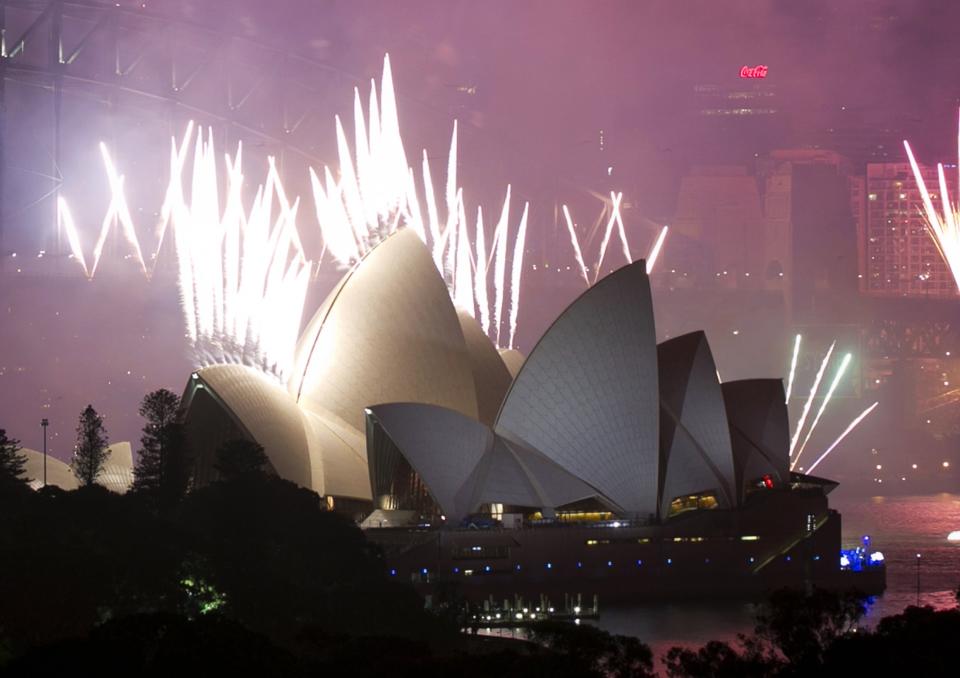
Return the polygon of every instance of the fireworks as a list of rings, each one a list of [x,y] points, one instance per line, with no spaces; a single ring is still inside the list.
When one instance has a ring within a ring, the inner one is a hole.
[[[646,259],[646,271],[648,275],[652,273],[657,259],[668,233],[669,227],[664,225],[659,234]]]
[[[789,403],[790,398],[794,381],[801,340],[801,335],[797,334],[795,339],[794,346],[788,378],[787,387],[785,397],[785,402]]]
[[[528,216],[528,207],[525,206],[522,215],[514,248],[513,261],[513,269],[511,279],[510,329],[508,348],[513,348],[516,331],[519,308],[519,298],[521,275],[523,263],[523,255]]]
[[[101,141],[100,146],[101,153],[109,181],[112,197],[101,227],[100,235],[94,249],[94,257],[90,273],[90,277],[94,275],[101,256],[104,243],[111,226],[119,225],[124,236],[132,248],[144,274],[148,275],[146,266],[123,189],[124,177],[117,174],[105,144]]]
[[[494,318],[495,332],[495,343],[500,346],[500,336],[504,303],[507,247],[509,208],[511,189],[508,184],[507,191],[500,218],[494,233],[494,243],[491,248],[491,255],[495,254],[494,284],[495,292]]]
[[[623,194],[610,192],[609,214],[601,244],[597,263],[594,269],[594,277],[592,283],[589,276],[588,269],[584,259],[580,241],[567,205],[562,205],[562,209],[569,236],[577,265],[587,287],[597,282],[615,224],[624,257],[629,265],[633,260],[620,210]],[[657,258],[661,250],[669,229],[663,225],[646,258],[646,270],[648,274],[652,273]],[[606,205],[599,219],[602,219],[607,210]]]
[[[924,214],[930,234],[939,251],[949,268],[956,284],[960,287],[960,216],[957,206],[950,202],[943,165],[937,164],[942,214],[937,212],[919,168],[908,142],[904,141],[904,145],[916,182],[921,194]],[[958,132],[958,158],[960,158],[960,132]]]
[[[265,178],[248,206],[243,197],[242,148],[239,144],[234,157],[225,156],[225,171],[220,175],[211,130],[197,129],[191,121],[182,140],[171,139],[169,180],[157,225],[154,267],[167,233],[172,229],[186,334],[201,365],[239,361],[283,378],[292,363],[313,264],[306,256],[297,227],[299,199],[289,201],[271,157]],[[482,327],[498,345],[502,333],[508,334],[508,347],[513,348],[517,327],[528,208],[525,204],[510,253],[510,189],[509,185],[488,251],[481,209],[473,226],[467,220],[463,189],[457,185],[458,124],[454,123],[447,163],[444,216],[439,211],[426,151],[419,175],[408,165],[399,125],[390,62],[386,56],[379,90],[372,80],[366,114],[358,89],[354,91],[353,149],[339,116],[334,119],[339,168],[309,169],[316,219],[323,242],[320,259],[327,251],[340,266],[352,266],[381,241],[400,228],[411,228],[427,244],[456,304],[479,319]],[[89,266],[69,207],[62,196],[58,202],[57,224],[66,234],[71,253],[89,279],[95,275],[109,230],[119,227],[146,278],[150,276],[124,192],[124,176],[119,174],[105,144],[99,145],[111,195]],[[509,314],[505,313],[508,255],[512,269],[509,284]],[[493,272],[491,304],[489,273]]]
[[[590,286],[589,276],[586,265],[583,258],[578,238],[575,231],[574,225],[567,206],[563,204],[562,208],[574,251],[575,257],[582,276],[587,286]]]
[[[866,409],[852,421],[839,437],[825,450],[810,467],[806,473],[811,473],[842,441],[851,431],[876,408],[879,403],[875,402]]]
[[[852,360],[852,354],[848,353],[844,355],[824,398],[801,444],[797,448],[797,443],[802,433],[814,399],[816,398],[823,378],[837,342],[833,341],[823,359],[817,372],[810,392],[806,400],[792,437],[789,450],[790,462],[790,470],[797,468],[800,457],[829,405],[836,390],[846,373]],[[842,441],[873,409],[879,403],[875,403],[851,422],[841,435],[827,448],[807,471],[808,473],[838,446]],[[788,380],[786,400],[788,404],[795,377],[802,336],[798,334],[795,338]]]
[[[112,229],[118,226],[130,247],[144,275],[149,278],[149,274],[124,192],[124,176],[118,174],[106,146],[101,141],[100,149],[111,193],[111,199],[101,224],[99,234],[92,253],[91,263],[88,267],[80,240],[80,236],[66,200],[61,194],[57,201],[57,227],[65,232],[72,256],[81,266],[86,277],[91,279],[95,274],[101,260],[106,239]]]
[[[187,335],[201,364],[240,362],[283,377],[292,363],[312,266],[305,258],[295,229],[299,202],[288,203],[271,157],[265,184],[259,187],[248,212],[242,202],[242,147],[238,147],[235,161],[226,156],[226,199],[221,212],[214,148],[212,136],[204,141],[202,128],[197,131],[194,143],[193,179],[189,202],[183,196],[182,174],[172,178],[171,194],[180,197],[172,204],[171,219],[176,247],[181,298]]]
[[[358,89],[354,97],[354,150],[350,147],[340,119],[336,119],[339,179],[329,167],[323,169],[324,180],[311,168],[310,173],[318,221],[326,248],[342,266],[352,265],[384,238],[403,226],[413,229],[430,249],[438,269],[446,280],[455,304],[478,318],[485,332],[498,343],[502,332],[509,230],[510,190],[508,186],[500,217],[495,227],[488,256],[481,210],[473,226],[467,221],[463,189],[457,185],[458,124],[454,124],[447,161],[447,173],[444,194],[445,219],[440,214],[429,161],[424,151],[418,187],[414,170],[408,166],[399,125],[389,57],[385,57],[379,99],[376,84],[372,81],[366,118]],[[512,349],[515,336],[524,253],[523,246],[527,217],[525,206],[512,256],[508,347]],[[491,266],[494,273],[492,307],[489,292]],[[426,201],[425,209],[421,208],[420,193]]]
[[[75,224],[67,204],[64,198],[60,195],[57,202],[57,212],[58,228],[62,229],[66,232],[68,243],[71,249],[71,256],[78,261],[83,269],[85,275],[90,278],[91,274],[87,266]]]
[[[808,430],[803,442],[797,450],[793,460],[793,464],[797,464],[802,453],[806,445],[809,441],[832,397],[835,390],[842,379],[851,361],[851,354],[847,353],[842,360],[841,364],[831,384],[811,425]]]
[[[802,410],[801,416],[792,437],[790,447],[790,454],[792,458],[800,434],[803,428],[813,402],[833,351],[836,343],[835,340],[830,346],[824,358],[816,375],[813,385]]]
[[[611,193],[611,206],[609,218],[605,229],[603,238],[600,246],[600,250],[594,276],[594,284],[597,282],[604,259],[609,240],[619,211],[619,204],[622,197],[622,193],[618,194]],[[628,264],[632,261],[627,253]]]

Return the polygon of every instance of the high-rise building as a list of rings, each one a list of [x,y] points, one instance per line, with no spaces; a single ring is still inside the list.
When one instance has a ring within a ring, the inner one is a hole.
[[[850,164],[836,152],[811,149],[774,150],[760,159],[753,175],[743,166],[697,167],[681,181],[676,213],[672,222],[673,247],[666,256],[671,268],[697,277],[702,285],[741,289],[786,290],[790,305],[802,312],[816,308],[819,312],[834,304],[847,293],[851,300],[856,292],[856,237],[864,211],[858,208],[862,186],[852,174]],[[699,246],[682,249],[675,243],[679,236]],[[690,261],[680,261],[684,253]]]
[[[676,213],[671,224],[672,234],[671,250],[667,258],[672,268],[679,270],[681,276],[694,277],[701,285],[731,288],[757,288],[764,273],[764,243],[762,202],[757,180],[744,166],[697,166],[681,180]],[[687,242],[685,247],[677,243],[681,238]]]
[[[957,287],[927,227],[921,208],[921,196],[908,163],[872,163],[867,165],[865,206],[866,222],[858,244],[860,267],[859,290],[864,294],[872,296],[954,297],[957,293]],[[935,167],[921,166],[921,172],[927,187],[934,188],[939,185]],[[933,191],[931,196],[939,203],[939,191]]]
[[[856,294],[856,240],[858,211],[851,208],[858,183],[853,180],[850,163],[842,156],[832,151],[809,149],[775,150],[761,161],[759,170],[764,186],[764,260],[770,270],[775,268],[783,271],[790,315],[798,322],[837,322],[848,319],[848,312]]]

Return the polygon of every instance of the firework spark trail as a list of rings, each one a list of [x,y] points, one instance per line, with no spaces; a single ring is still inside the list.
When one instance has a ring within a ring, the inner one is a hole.
[[[527,203],[524,207],[514,248],[512,265],[511,288],[510,329],[508,348],[513,349],[517,325],[517,318],[519,310],[519,300],[521,277],[523,265],[525,237],[527,225],[529,204]]]
[[[340,169],[338,177],[326,166],[322,176],[311,168],[310,176],[316,211],[324,247],[341,266],[352,266],[383,239],[402,227],[412,228],[427,246],[456,304],[478,316],[488,334],[492,334],[491,323],[500,334],[504,311],[510,185],[489,248],[486,240],[475,245],[470,240],[470,225],[463,215],[462,190],[457,184],[458,123],[454,121],[447,161],[447,173],[442,193],[447,213],[441,216],[428,157],[424,150],[420,171],[416,173],[408,166],[401,136],[389,57],[385,57],[379,91],[372,80],[366,117],[358,89],[354,93],[354,149],[350,149],[345,129],[339,118],[334,120]],[[491,309],[490,297],[477,290],[479,285],[486,285],[492,267],[494,275],[494,304]],[[417,177],[422,177],[425,209],[421,209]],[[471,271],[460,263],[470,261],[480,280],[471,278]],[[483,249],[482,262],[476,260],[479,246]]]
[[[368,139],[367,146],[369,154],[368,159],[368,176],[364,184],[370,188],[366,198],[373,211],[369,223],[377,222],[380,208],[381,195],[383,188],[380,154],[380,127],[379,122],[380,116],[377,91],[375,81],[371,78],[370,87],[370,92],[368,100]],[[341,163],[346,159],[341,158]]]
[[[339,186],[342,190],[347,215],[353,217],[349,221],[357,241],[362,242],[367,238],[369,228],[364,209],[364,203],[361,197],[357,179],[353,169],[353,163],[350,157],[350,152],[339,116],[335,116],[335,125],[338,150],[338,154],[341,160]]]
[[[614,212],[619,236],[627,264],[632,263],[632,259],[624,225],[620,211],[620,204],[622,197],[622,193],[616,197],[612,191],[610,195],[614,206]]]
[[[268,162],[270,177],[281,213],[287,215],[287,226],[284,233],[290,238],[291,245],[301,260],[306,260],[306,254],[297,229],[289,227],[291,214],[295,218],[300,197],[295,198],[294,203],[290,203],[276,167],[275,159],[270,155]],[[237,212],[242,215],[241,203],[237,202]],[[242,187],[242,182],[236,189],[238,194]],[[238,142],[238,157],[242,148]],[[227,160],[228,172],[230,168],[228,155]],[[237,178],[242,181],[242,174]]]
[[[596,269],[594,277],[594,284],[599,278],[606,251],[615,221],[621,194],[614,196],[609,218],[605,229],[604,236],[602,241]]]
[[[111,227],[115,220],[115,209],[114,200],[111,198],[107,211],[102,221],[98,237],[93,249],[90,276],[92,277],[96,273],[106,239]]]
[[[656,240],[647,257],[646,264],[646,271],[649,276],[652,273],[657,259],[661,250],[668,232],[669,228],[668,226],[663,226]]]
[[[167,193],[177,257],[182,305],[188,337],[201,364],[220,362],[249,364],[282,377],[291,365],[312,268],[305,258],[296,228],[299,198],[290,203],[282,187],[273,158],[269,158],[266,181],[258,189],[248,213],[242,202],[242,148],[239,144],[235,157],[225,156],[226,195],[221,213],[216,156],[211,133],[205,139],[201,128],[188,140],[193,146],[193,156],[190,197],[187,201],[183,187],[186,164],[175,163]]]
[[[445,229],[449,245],[448,259],[446,263],[448,270],[452,273],[456,266],[456,253],[455,249],[457,233],[455,229],[458,216],[456,176],[457,172],[457,160],[456,156],[457,150],[458,124],[455,120],[454,124],[448,158],[447,179],[445,194],[448,212],[447,223]]]
[[[413,169],[409,167],[407,175],[407,185],[406,196],[403,209],[397,212],[397,217],[402,217],[405,222],[409,224],[425,244],[429,242],[425,225],[423,219],[422,211],[416,193],[416,182]]]
[[[789,403],[793,386],[801,341],[801,334],[796,334],[793,352],[792,355],[785,398],[785,403]]]
[[[101,142],[100,147],[112,192],[113,193],[112,202],[115,206],[115,215],[125,238],[133,249],[137,259],[145,276],[149,277],[149,275],[124,192],[123,188],[125,178],[117,173],[107,150],[106,145]]]
[[[478,207],[477,213],[475,245],[476,249],[475,284],[474,298],[479,309],[481,327],[485,334],[489,335],[490,329],[490,310],[487,289],[487,271],[488,263],[486,250],[482,208]]]
[[[850,424],[843,432],[811,466],[805,473],[809,474],[832,452],[857,425],[876,408],[879,403],[875,402],[854,419]]]
[[[369,135],[367,130],[359,88],[354,87],[354,132],[356,167],[356,175],[363,194],[369,191],[368,187],[372,185],[371,177]],[[364,195],[364,209],[363,218],[366,223],[375,223],[377,218],[373,196]]]
[[[422,170],[429,228],[433,249],[433,257],[438,270],[443,271],[443,250],[441,242],[441,231],[439,223],[438,209],[426,150],[423,150]]]
[[[835,346],[836,340],[830,346],[824,358],[818,371],[809,395],[806,401],[790,444],[789,453],[790,457],[792,457],[800,434],[810,410],[813,401],[818,391],[820,383],[825,372],[826,368]]]
[[[198,335],[207,341],[214,336],[215,329],[214,308],[215,285],[214,281],[215,269],[219,272],[221,263],[220,258],[213,249],[216,232],[219,225],[218,205],[209,191],[210,183],[208,174],[210,169],[208,152],[201,127],[194,148],[194,162],[191,186],[191,201],[190,208],[193,236],[195,247],[189,252],[196,285],[193,293],[196,303]]]
[[[310,168],[309,172],[314,198],[317,220],[320,226],[321,235],[326,248],[337,261],[342,262],[358,260],[360,256],[356,241],[352,233],[341,228],[342,221],[338,217],[336,211],[339,200],[339,189],[335,185],[331,185],[332,179],[327,172],[328,179],[327,186],[331,192],[327,191],[314,169]]]
[[[587,236],[584,242],[587,243],[592,243],[599,232],[608,208],[604,199],[604,206],[598,213],[596,218],[593,223],[587,231]]]
[[[358,88],[354,92],[354,147],[352,151],[340,117],[334,117],[340,178],[335,179],[329,167],[325,167],[322,182],[319,173],[311,168],[310,173],[318,220],[325,245],[342,266],[351,266],[402,223],[414,230],[426,244],[427,235],[400,133],[390,62],[386,56],[378,95],[377,82],[371,79],[369,106],[366,119]],[[435,243],[438,230],[434,197],[427,194],[429,225]],[[284,210],[285,197],[281,189],[277,196]],[[429,183],[429,167],[424,163],[425,183]],[[299,249],[299,235],[295,237]],[[455,212],[451,221],[457,221]]]
[[[509,210],[511,195],[511,187],[508,185],[503,207],[494,233],[495,246],[490,249],[495,250],[494,271],[495,299],[494,313],[495,337],[496,344],[500,346],[500,340],[505,293],[506,275],[506,263],[509,228]]]
[[[918,189],[920,190],[926,224],[929,232],[942,257],[948,266],[956,284],[960,288],[960,229],[958,225],[960,217],[956,212],[956,207],[951,204],[942,163],[937,165],[938,177],[943,216],[937,212],[909,143],[904,141],[904,146]],[[960,132],[958,132],[958,158],[960,158]]]
[[[183,200],[182,193],[178,192],[181,185],[177,178],[182,174],[184,165],[186,161],[190,143],[193,137],[194,121],[189,120],[182,142],[178,145],[175,137],[171,135],[170,173],[167,188],[160,212],[160,219],[157,224],[156,231],[156,247],[154,251],[153,265],[154,271],[165,239],[167,230],[173,214],[174,206]]]
[[[509,209],[511,194],[511,185],[508,183],[504,202],[501,209],[500,216],[494,228],[494,233],[488,254],[487,266],[488,270],[493,265],[501,235],[505,238],[509,215]]]
[[[183,313],[188,337],[192,345],[196,348],[199,337],[199,330],[196,319],[197,315],[194,294],[195,283],[190,259],[190,255],[194,239],[193,234],[188,227],[177,228],[175,225],[173,231],[178,270],[178,285]],[[189,224],[189,213],[183,196],[182,185],[182,173],[170,178],[173,194],[177,197],[171,203],[171,224]]]
[[[574,251],[575,257],[582,276],[587,286],[590,287],[589,275],[582,254],[579,241],[567,205],[563,204],[562,208],[567,226],[568,231]]]
[[[238,317],[237,290],[239,286],[239,266],[242,219],[241,199],[238,194],[242,187],[243,177],[241,169],[242,161],[242,145],[238,143],[236,158],[233,162],[229,155],[225,156],[228,178],[227,183],[229,192],[227,197],[223,219],[224,279],[224,322],[229,335],[235,343],[240,344]]]
[[[796,466],[803,451],[810,439],[817,425],[825,411],[831,399],[833,394],[844,375],[848,367],[852,357],[850,353],[846,353],[843,358],[840,366],[814,419],[803,441],[799,447],[791,465]]]
[[[58,227],[63,229],[66,233],[68,242],[73,256],[80,264],[86,277],[90,279],[90,273],[86,264],[75,223],[70,212],[66,201],[62,196],[58,196],[57,203],[57,215]]]
[[[457,212],[458,218],[454,225],[456,229],[456,245],[454,278],[455,282],[454,289],[454,302],[460,308],[467,311],[474,316],[476,312],[473,291],[472,268],[472,255],[463,200],[462,191],[458,191],[457,199],[458,207]]]
[[[145,276],[149,277],[149,273],[145,263],[124,192],[124,177],[117,174],[116,170],[105,144],[101,142],[99,146],[107,175],[111,193],[111,199],[106,213],[101,225],[101,230],[94,249],[92,263],[90,269],[89,277],[93,277],[99,264],[106,238],[112,225],[118,224],[124,237],[133,249],[138,262]]]

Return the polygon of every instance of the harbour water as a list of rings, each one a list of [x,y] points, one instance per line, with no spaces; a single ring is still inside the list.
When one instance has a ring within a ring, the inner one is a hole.
[[[865,534],[870,536],[872,548],[883,552],[887,566],[887,591],[872,602],[863,624],[870,627],[884,616],[895,614],[916,603],[947,608],[956,604],[955,592],[960,583],[960,543],[946,541],[950,531],[960,530],[960,495],[947,493],[927,496],[882,496],[866,497],[844,496],[839,490],[831,496],[831,505],[842,514],[844,548],[856,546]],[[753,629],[755,609],[751,604],[730,602],[635,605],[620,607],[605,605],[601,602],[601,613],[597,625],[612,633],[635,636],[651,646],[658,657],[674,645],[699,646],[712,639],[734,641],[738,633],[748,633]]]

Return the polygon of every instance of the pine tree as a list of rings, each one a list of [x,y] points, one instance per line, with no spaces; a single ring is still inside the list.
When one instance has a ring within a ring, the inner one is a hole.
[[[8,438],[5,429],[0,429],[0,485],[11,482],[16,483],[27,483],[26,479],[22,477],[25,469],[25,465],[27,460],[25,456],[19,453],[21,448],[20,441],[16,439]]]
[[[180,400],[174,393],[166,389],[160,389],[147,394],[141,402],[139,414],[146,419],[141,438],[141,447],[138,451],[138,460],[134,472],[134,491],[152,493],[158,496],[164,503],[177,502],[185,493],[190,481],[190,463],[183,426],[180,420]]]
[[[71,465],[73,472],[81,486],[94,484],[101,473],[109,455],[107,435],[101,417],[92,406],[88,405],[82,413],[80,417],[77,429],[77,440],[73,459]]]

